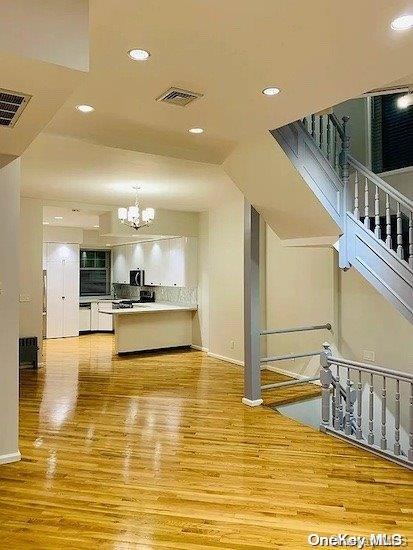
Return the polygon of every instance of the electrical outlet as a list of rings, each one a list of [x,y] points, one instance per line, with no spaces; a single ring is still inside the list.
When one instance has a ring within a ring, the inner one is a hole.
[[[230,342],[230,349],[233,350],[235,349],[235,342],[236,341],[232,340]]]
[[[375,351],[363,350],[363,360],[365,360],[371,362],[375,362]]]

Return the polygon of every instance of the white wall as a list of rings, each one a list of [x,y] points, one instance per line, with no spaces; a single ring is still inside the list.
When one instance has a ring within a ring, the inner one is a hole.
[[[0,170],[0,191],[1,195],[0,208],[0,337],[1,362],[0,360],[0,463],[19,459],[18,444],[18,353],[19,319],[19,213],[20,159],[17,159]]]
[[[199,214],[198,254],[198,310],[193,319],[193,328],[192,332],[193,344],[205,350],[209,350],[209,302],[210,298],[209,293],[209,276],[210,272],[209,253],[209,212],[203,212]]]
[[[43,301],[43,276],[42,259],[43,237],[43,210],[41,200],[25,198],[21,198],[20,207],[20,337],[26,337],[37,336],[40,349],[42,344],[42,331],[43,321],[42,317]]]
[[[211,354],[225,357],[238,362],[243,362],[243,231],[244,209],[244,198],[241,192],[235,187],[229,188],[226,198],[220,206],[210,211],[209,216],[209,264],[210,268],[209,279],[209,348]],[[231,341],[234,341],[234,349],[231,348]]]

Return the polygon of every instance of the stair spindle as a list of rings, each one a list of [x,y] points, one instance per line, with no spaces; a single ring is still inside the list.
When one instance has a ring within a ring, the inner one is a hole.
[[[327,159],[330,160],[331,139],[331,120],[329,115],[327,118]]]
[[[397,254],[400,259],[404,260],[403,238],[402,233],[402,216],[400,208],[400,204],[401,203],[397,202],[397,212],[396,216],[397,222]]]
[[[362,373],[359,369],[358,373],[357,396],[357,419],[356,438],[360,440],[361,438],[362,440]]]
[[[409,217],[409,233],[408,231],[409,239],[409,246],[408,251],[409,249],[409,255],[408,262],[411,269],[413,269],[413,213],[411,210]]]
[[[368,443],[370,446],[374,444],[374,403],[374,382],[373,375],[371,372],[370,376],[369,393],[369,424]]]
[[[384,375],[382,378],[382,383],[381,402],[382,406],[381,415],[381,434],[380,447],[382,451],[387,449],[386,425],[387,421],[387,417],[386,412],[387,414],[386,403],[387,399],[386,378]]]
[[[336,128],[334,128],[333,137],[334,135],[333,154],[333,165],[336,171],[337,171],[339,162],[338,151],[338,133]]]
[[[339,367],[340,366],[336,365],[336,395],[335,404],[336,410],[334,420],[334,428],[337,430],[341,430],[342,412],[341,398],[340,383],[340,372]]]
[[[324,130],[324,126],[323,115],[320,115],[319,120],[319,147],[322,152],[323,148],[323,142],[324,136],[323,134]]]
[[[368,179],[369,178],[365,177],[364,196],[364,226],[368,229],[370,229],[369,205],[369,194]]]
[[[400,441],[400,383],[398,379],[396,381],[395,405],[395,433],[394,454],[399,456],[401,452]]]
[[[307,117],[304,117],[302,121],[304,126],[307,131],[308,129],[308,122]]]
[[[408,460],[413,462],[413,383],[411,383],[410,386],[410,394],[409,415],[409,441]]]
[[[357,170],[356,169],[355,175],[354,196],[354,215],[357,220],[361,219],[360,218],[359,203],[359,175]]]
[[[390,202],[389,195],[386,192],[386,244],[391,250],[392,246],[391,225]]]
[[[345,431],[346,435],[351,435],[352,410],[351,405],[351,387],[350,372],[350,368],[347,368],[346,391],[346,404],[345,427]]]
[[[376,184],[375,189],[375,225],[374,232],[377,239],[381,239],[380,215],[379,189],[378,186]]]
[[[315,116],[313,113],[311,116],[311,134],[314,139],[315,137]]]

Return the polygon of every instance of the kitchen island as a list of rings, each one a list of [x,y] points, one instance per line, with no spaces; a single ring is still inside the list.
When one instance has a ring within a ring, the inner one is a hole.
[[[116,354],[120,354],[191,345],[192,341],[192,318],[197,308],[192,306],[183,306],[166,303],[146,303],[134,304],[132,308],[122,309],[115,309],[112,304],[104,304],[99,308],[99,312],[113,316],[114,324]]]

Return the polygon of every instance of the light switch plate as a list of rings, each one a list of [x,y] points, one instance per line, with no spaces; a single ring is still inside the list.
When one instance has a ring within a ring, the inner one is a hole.
[[[375,352],[373,351],[367,350],[363,350],[363,360],[365,360],[371,362],[375,362]]]
[[[30,296],[27,294],[21,294],[20,293],[19,298],[20,303],[26,302],[30,302]]]

